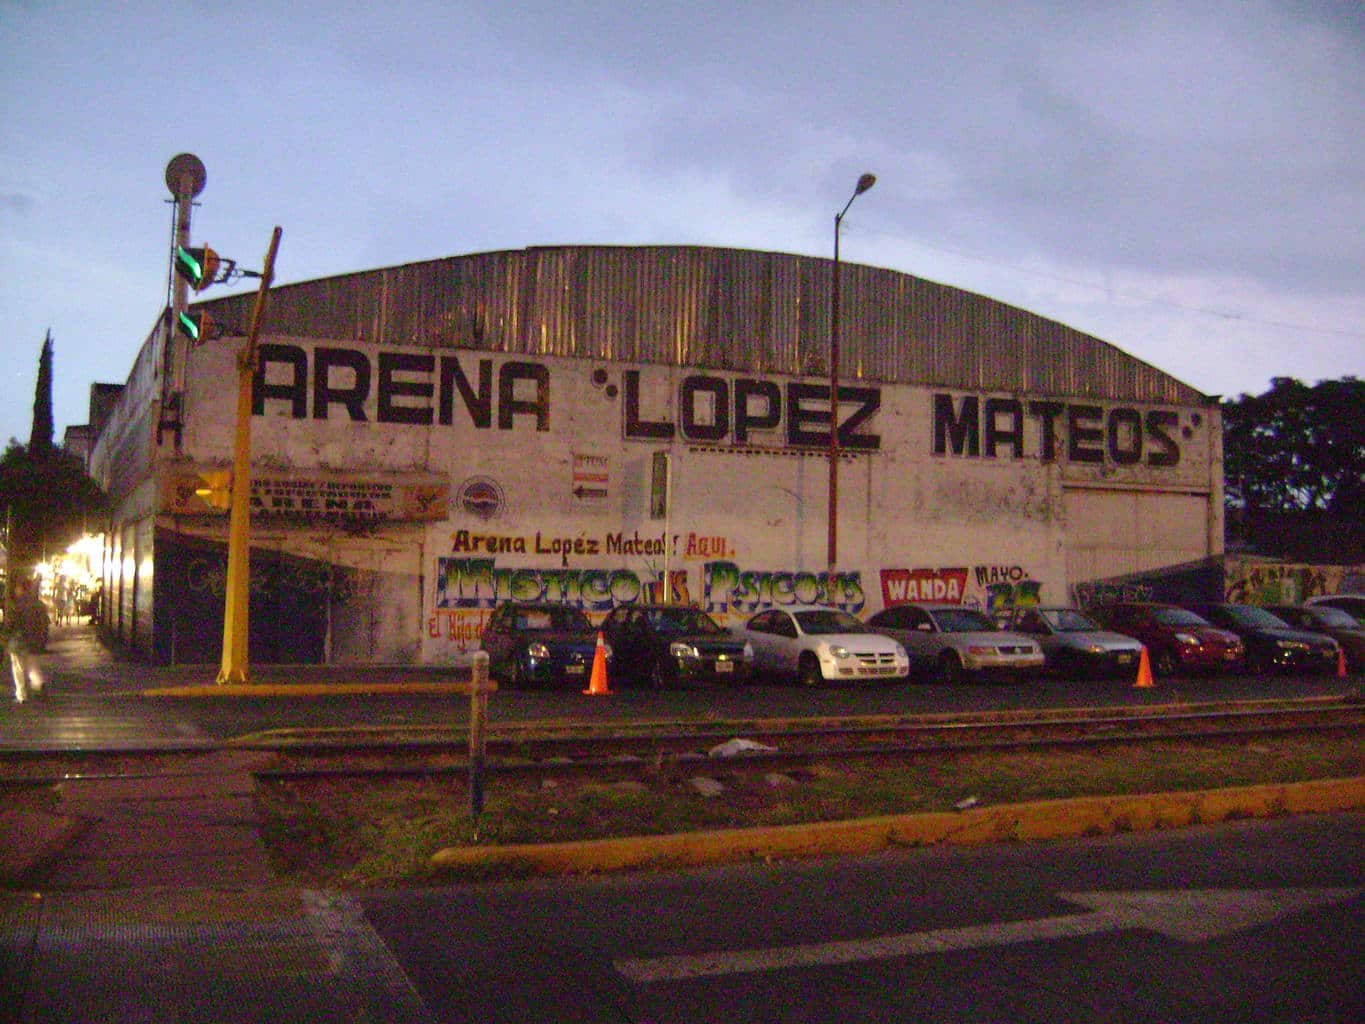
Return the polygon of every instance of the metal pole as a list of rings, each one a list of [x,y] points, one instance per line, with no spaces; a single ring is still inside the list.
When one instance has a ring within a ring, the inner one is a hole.
[[[664,574],[661,600],[664,605],[671,604],[671,562],[672,540],[671,533],[672,461],[670,452],[664,452],[665,477],[664,558]]]
[[[274,263],[282,232],[278,225],[273,232],[252,314],[247,340],[238,357],[238,386],[232,478],[222,660],[217,683],[246,683],[248,676],[249,594],[250,431],[254,376],[258,359],[257,348],[268,291],[273,279]]]
[[[489,679],[489,655],[484,650],[474,653],[471,671],[469,729],[469,796],[471,817],[477,821],[484,808],[484,791],[483,780],[486,749],[486,723],[489,693],[494,688]]]
[[[876,177],[868,172],[859,177],[853,193],[844,207],[834,218],[834,244],[831,293],[829,390],[830,400],[830,430],[828,452],[827,568],[826,603],[834,604],[834,581],[837,558],[838,514],[838,466],[840,454],[839,425],[840,309],[841,288],[840,229],[842,220],[855,198],[875,185]]]
[[[827,568],[826,602],[833,605],[834,576],[837,559],[838,466],[840,453],[838,432],[839,418],[839,373],[840,351],[839,316],[841,278],[839,248],[840,228],[843,212],[835,216],[833,272],[831,295],[829,391],[830,397],[830,430],[828,448]]]

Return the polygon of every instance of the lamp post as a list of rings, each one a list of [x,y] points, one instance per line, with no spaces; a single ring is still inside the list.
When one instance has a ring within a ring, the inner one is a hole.
[[[876,177],[870,173],[863,173],[857,180],[853,193],[834,221],[834,252],[832,274],[830,329],[830,430],[828,452],[827,568],[826,598],[828,603],[833,603],[833,582],[837,558],[838,508],[839,418],[840,313],[841,268],[840,261],[840,229],[842,220],[855,199],[875,185]]]

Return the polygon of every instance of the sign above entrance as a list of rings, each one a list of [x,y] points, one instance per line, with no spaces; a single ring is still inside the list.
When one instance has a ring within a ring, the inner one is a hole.
[[[446,519],[450,486],[447,478],[433,474],[336,474],[320,473],[278,474],[261,473],[252,475],[250,505],[252,516],[283,516],[316,521],[349,522],[359,520],[376,522],[437,521]],[[202,481],[212,468],[168,467],[160,481],[159,511],[174,515],[225,514],[225,510],[209,502]]]

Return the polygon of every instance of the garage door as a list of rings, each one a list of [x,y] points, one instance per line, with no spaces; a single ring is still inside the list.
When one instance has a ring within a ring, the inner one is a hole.
[[[1073,488],[1064,489],[1066,524],[1067,571],[1070,584],[1119,576],[1202,559],[1213,553],[1208,550],[1208,496],[1202,495]]]

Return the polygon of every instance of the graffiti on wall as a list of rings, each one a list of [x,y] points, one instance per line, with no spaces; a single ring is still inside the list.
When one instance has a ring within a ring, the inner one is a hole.
[[[615,606],[659,599],[660,573],[627,567],[591,568],[499,567],[494,557],[442,558],[437,563],[435,609],[490,609],[503,601],[552,602],[571,604],[589,612],[606,612]],[[832,604],[856,614],[865,604],[860,572],[826,573],[745,569],[732,561],[712,561],[701,565],[702,589],[698,596],[691,593],[686,569],[669,573],[673,600],[684,603],[699,602],[706,611],[724,617],[734,614],[748,614],[768,606],[810,603]]]
[[[936,603],[957,604],[982,609],[993,614],[1017,607],[1035,606],[1041,602],[1041,585],[1025,567],[1015,564],[989,564],[969,567],[898,569],[884,569],[880,572],[883,603],[886,607],[909,603]]]
[[[1072,588],[1076,604],[1082,608],[1093,608],[1113,603],[1124,602],[1144,602],[1156,600],[1157,591],[1153,582],[1140,580],[1131,581],[1098,581],[1077,583]]]
[[[455,560],[441,559],[438,570],[437,605],[427,622],[428,639],[451,642],[462,655],[477,645],[491,609],[501,600],[563,601],[590,611],[603,611],[600,601],[583,601],[581,578],[576,589],[571,582],[567,586],[563,570],[509,570],[519,574],[514,593],[510,577],[495,578],[500,571],[479,566],[470,574],[467,567],[445,565]],[[664,601],[662,573],[638,575],[627,569],[607,573],[616,586],[606,588],[615,596],[638,594],[634,601],[650,603]],[[680,604],[691,603],[687,570],[668,571],[668,602]],[[573,600],[560,596],[576,590],[580,597]],[[456,595],[452,597],[445,584],[453,580]],[[636,582],[631,583],[623,574],[631,574]],[[596,593],[598,588],[590,585],[589,593]],[[463,591],[472,584],[473,594]],[[486,595],[491,591],[495,596],[490,600]]]
[[[1269,563],[1229,558],[1226,563],[1225,598],[1228,602],[1266,605],[1273,604],[1297,604],[1310,597],[1348,592],[1365,585],[1365,569],[1340,566],[1326,566],[1297,563]]]

